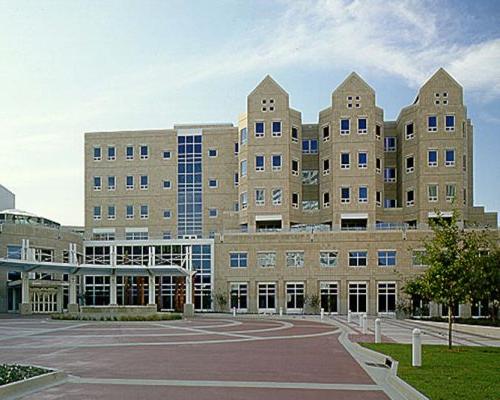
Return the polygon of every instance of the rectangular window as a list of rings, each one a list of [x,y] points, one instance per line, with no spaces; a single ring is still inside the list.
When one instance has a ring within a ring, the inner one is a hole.
[[[247,144],[248,138],[247,128],[245,127],[240,130],[240,145],[244,145]]]
[[[384,208],[397,208],[397,200],[395,199],[386,198],[384,201]]]
[[[341,157],[340,168],[343,169],[349,169],[350,167],[350,153],[346,152],[342,152],[344,153],[341,153]]]
[[[276,265],[276,253],[274,252],[257,252],[257,266],[263,268],[274,268]]]
[[[218,216],[218,212],[217,208],[209,208],[209,217],[212,218],[216,218]]]
[[[367,251],[349,251],[349,266],[352,267],[366,267],[367,265]]]
[[[239,144],[240,143],[236,142],[234,144],[234,154],[236,157],[239,153]]]
[[[148,219],[149,217],[149,209],[148,205],[141,205],[140,208],[140,218],[143,219]]]
[[[350,133],[350,120],[348,119],[341,119],[340,122],[340,134],[343,135],[349,135]]]
[[[272,190],[272,202],[274,206],[278,206],[282,204],[282,189],[280,188],[276,188]]]
[[[323,175],[328,175],[330,172],[330,160],[328,159],[324,159],[323,162]]]
[[[324,142],[328,141],[330,138],[330,129],[329,125],[325,125],[327,126],[323,126],[322,131],[322,137]]]
[[[209,182],[209,188],[216,188],[218,187],[218,183],[217,179],[213,178],[210,178],[208,184]]]
[[[127,176],[126,179],[126,190],[133,190],[134,188],[134,177],[132,176]]]
[[[455,116],[453,115],[446,115],[445,118],[445,131],[447,131],[451,132],[455,131]]]
[[[332,267],[336,267],[338,264],[338,252],[336,251],[320,251],[320,267],[328,268]]]
[[[381,136],[381,126],[377,124],[376,123],[375,135],[377,140],[380,140]]]
[[[320,300],[321,304],[320,305],[323,310],[327,313],[338,313],[339,309],[338,304],[339,306],[339,302],[338,295],[339,295],[338,286],[337,282],[320,282]]]
[[[108,161],[112,161],[116,160],[116,148],[113,146],[108,146]]]
[[[142,175],[140,178],[140,189],[143,190],[147,190],[149,185],[148,184],[148,176],[146,175]]]
[[[364,186],[361,186],[360,185],[358,194],[359,194],[358,198],[358,202],[361,203],[367,203],[368,201],[368,187]]]
[[[102,187],[101,178],[100,176],[95,176],[93,179],[93,190],[96,191],[100,191]]]
[[[305,154],[317,154],[318,152],[318,141],[315,139],[303,139],[302,142],[302,153]]]
[[[341,203],[349,203],[350,201],[350,188],[348,187],[342,187],[341,190]]]
[[[378,313],[395,313],[396,309],[396,283],[378,283]]]
[[[409,140],[414,138],[415,137],[414,126],[413,122],[412,122],[405,124],[405,134],[406,140]]]
[[[330,203],[330,201],[329,192],[324,192],[323,195],[323,207],[325,208],[329,207]]]
[[[296,127],[292,127],[291,132],[291,138],[292,142],[297,143],[298,141],[298,128]]]
[[[430,184],[432,185],[428,185],[428,201],[431,202],[437,202],[438,200],[438,185],[434,184]]]
[[[407,189],[406,196],[406,206],[409,207],[414,206],[415,202],[414,190],[412,189],[408,190]]]
[[[412,156],[407,156],[405,160],[406,168],[406,173],[413,173],[414,171],[415,166],[414,163],[414,157]]]
[[[319,208],[319,202],[315,200],[303,200],[302,203],[302,209],[305,211],[318,210]]]
[[[166,219],[170,219],[171,217],[171,210],[165,209],[167,210],[163,210],[163,218]]]
[[[299,174],[299,161],[294,159],[292,159],[291,164],[292,175],[298,176]]]
[[[295,282],[293,283],[286,283],[286,291],[287,311],[292,312],[299,312],[303,309],[304,305],[305,293],[305,286],[303,282]]]
[[[126,208],[126,219],[133,219],[134,217],[134,209],[132,205],[127,205]]]
[[[239,176],[238,172],[234,172],[234,176],[233,180],[234,186],[238,186],[239,184]]]
[[[101,220],[101,207],[99,206],[94,206],[93,211],[93,216],[94,220]]]
[[[437,167],[438,165],[438,151],[436,150],[428,150],[428,166],[431,167]]]
[[[302,184],[305,185],[317,185],[319,176],[318,170],[302,170]]]
[[[446,200],[447,202],[451,202],[455,199],[456,195],[456,185],[454,184],[446,184]]]
[[[110,191],[114,191],[116,188],[116,177],[114,176],[108,176],[108,190]]]
[[[247,268],[248,266],[248,254],[245,252],[239,252],[235,253],[230,253],[230,267],[233,268]]]
[[[280,171],[282,168],[282,155],[280,154],[273,154],[272,157],[272,170],[275,171]]]
[[[240,171],[241,177],[246,177],[247,173],[247,160],[242,160],[240,163]]]
[[[377,191],[376,194],[376,204],[379,208],[382,204],[382,193],[381,191]]]
[[[208,156],[211,158],[213,158],[217,157],[218,154],[217,149],[209,149],[208,152]]]
[[[437,116],[433,115],[434,116],[428,116],[428,132],[436,132],[437,130]]]
[[[99,147],[94,147],[93,150],[93,160],[96,161],[100,161],[102,157],[101,154],[101,148]]]
[[[382,162],[381,164],[381,160],[380,158],[376,158],[376,173],[380,174],[381,172],[381,168],[382,168],[381,166]]]
[[[162,236],[163,240],[170,240],[171,238],[171,232],[169,231],[164,231]]]
[[[358,134],[367,134],[367,119],[365,118],[358,118]]]
[[[384,170],[384,182],[388,183],[395,182],[396,182],[397,179],[396,174],[396,168],[392,167],[386,167]]]
[[[378,263],[377,265],[381,267],[389,267],[396,266],[396,251],[394,250],[379,250],[378,253]]]
[[[171,158],[171,151],[167,150],[164,150],[162,153],[162,158],[165,160],[167,160]]]
[[[276,311],[276,283],[258,283],[258,301],[259,311]]]
[[[163,180],[163,189],[171,189],[171,181],[169,180]]]
[[[114,220],[116,217],[116,210],[114,205],[110,205],[109,207],[108,205],[108,219],[110,220]]]
[[[240,201],[241,207],[240,207],[242,210],[247,209],[248,203],[248,197],[247,192],[244,192],[240,194]]]
[[[263,122],[255,122],[255,137],[264,137],[265,133],[265,123]]]
[[[282,133],[282,125],[281,121],[273,121],[272,124],[272,136],[275,137],[281,137]]]
[[[367,167],[368,160],[368,156],[367,152],[358,152],[358,168],[362,169],[366,169]]]
[[[295,192],[293,193],[292,194],[292,207],[295,208],[299,208],[299,194]]]
[[[127,147],[126,145],[126,160],[133,160],[134,158],[134,147],[132,145],[128,145]]]
[[[257,206],[261,206],[265,205],[265,190],[263,189],[255,189],[255,203]]]
[[[258,171],[264,171],[265,167],[265,157],[262,155],[257,155],[255,158],[255,170]]]
[[[397,150],[396,137],[390,136],[385,138],[384,139],[384,151],[389,152],[393,152]]]
[[[302,251],[294,251],[290,252],[286,252],[286,266],[289,267],[303,267],[304,265],[304,252]]]
[[[445,152],[445,166],[450,167],[455,166],[455,150],[451,149],[446,149]]]
[[[140,148],[140,156],[141,160],[145,160],[149,158],[149,149],[147,145],[141,145]]]

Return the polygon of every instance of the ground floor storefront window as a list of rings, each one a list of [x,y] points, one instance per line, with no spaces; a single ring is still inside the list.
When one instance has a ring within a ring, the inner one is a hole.
[[[321,308],[323,308],[325,312],[332,313],[338,313],[338,294],[339,296],[338,287],[338,282],[320,282],[320,292]]]
[[[481,300],[473,300],[471,306],[471,316],[474,318],[482,318],[489,317],[489,300],[487,299],[483,299]]]
[[[412,306],[412,315],[415,317],[430,317],[430,305],[429,301],[425,300],[421,296],[417,295],[413,295],[412,298],[411,302]]]
[[[243,283],[237,282],[239,283],[230,283],[230,305],[231,309],[235,308],[241,312],[247,311],[248,305],[248,283]]]
[[[378,313],[395,313],[396,309],[396,282],[379,282],[377,286],[378,294]]]
[[[348,308],[351,312],[356,313],[367,312],[367,303],[368,299],[367,292],[367,282],[349,282],[348,288],[349,290],[349,295],[348,302],[349,300]]]
[[[290,312],[302,312],[304,305],[304,291],[305,286],[303,282],[288,282],[286,285],[286,289],[287,311]]]
[[[258,298],[259,312],[270,311],[276,311],[276,283],[258,283]]]

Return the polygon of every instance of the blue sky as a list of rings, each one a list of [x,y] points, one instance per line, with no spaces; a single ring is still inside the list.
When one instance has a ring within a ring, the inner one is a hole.
[[[475,128],[475,203],[493,211],[500,211],[500,131],[500,1],[298,1],[13,1],[0,0],[0,182],[16,193],[18,208],[41,214],[67,224],[83,224],[83,133],[87,131],[157,128],[169,128],[175,123],[202,122],[236,122],[237,115],[244,111],[247,95],[268,72],[290,93],[291,105],[302,112],[304,122],[316,122],[319,109],[328,106],[331,92],[351,71],[356,70],[377,91],[377,102],[385,111],[386,120],[395,118],[402,107],[412,102],[419,87],[440,66],[445,67],[464,87],[466,104]]]

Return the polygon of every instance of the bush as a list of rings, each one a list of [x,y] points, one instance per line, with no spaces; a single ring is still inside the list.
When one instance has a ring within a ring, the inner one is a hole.
[[[70,314],[54,314],[50,317],[55,320],[72,320],[95,321],[157,321],[174,320],[178,320],[182,319],[182,315],[178,313],[158,313],[150,315],[112,315],[114,316],[106,315],[92,315]]]
[[[10,365],[4,364],[0,364],[0,386],[3,385],[19,381],[28,379],[33,377],[51,372],[50,370],[32,366],[26,366],[14,364]]]

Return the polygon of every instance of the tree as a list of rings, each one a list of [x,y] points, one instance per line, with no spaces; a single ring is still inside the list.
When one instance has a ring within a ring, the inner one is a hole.
[[[500,248],[493,243],[490,248],[489,252],[486,254],[483,253],[478,263],[474,265],[473,272],[470,283],[471,285],[471,295],[473,299],[480,300],[488,300],[490,305],[489,310],[490,317],[494,322],[498,316],[500,300]]]
[[[459,213],[455,210],[451,218],[446,220],[438,211],[438,217],[430,222],[433,232],[432,236],[424,240],[424,253],[420,255],[422,262],[429,267],[423,274],[409,281],[405,286],[404,291],[409,294],[418,294],[423,298],[448,306],[448,348],[452,348],[453,308],[458,304],[470,301],[472,292],[473,276],[476,266],[480,263],[481,250],[487,248],[489,244],[486,238],[485,232],[474,230],[465,230],[458,225]]]

